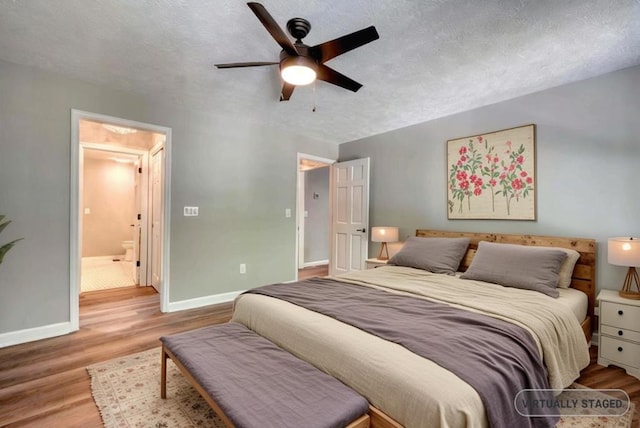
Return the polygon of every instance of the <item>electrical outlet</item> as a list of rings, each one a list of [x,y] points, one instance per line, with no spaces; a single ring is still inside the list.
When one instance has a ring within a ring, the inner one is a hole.
[[[290,208],[286,208],[288,209],[285,209],[285,216],[286,218],[290,218],[292,214],[292,212]]]
[[[246,274],[246,265],[247,264],[244,263],[240,264],[240,269],[239,267],[240,274]]]
[[[184,216],[198,216],[198,207],[193,207],[185,206],[184,209]]]

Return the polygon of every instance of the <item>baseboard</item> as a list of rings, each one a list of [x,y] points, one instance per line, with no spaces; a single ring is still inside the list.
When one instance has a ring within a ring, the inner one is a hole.
[[[319,266],[323,265],[327,265],[329,264],[329,260],[319,260],[321,261],[307,262],[303,263],[303,268]]]
[[[168,303],[168,312],[174,312],[183,310],[192,309],[215,304],[230,302],[234,300],[237,296],[246,290],[237,291],[201,297]]]
[[[75,331],[70,322],[63,322],[44,326],[15,331],[14,332],[0,333],[0,348],[16,345],[48,338],[64,335]]]

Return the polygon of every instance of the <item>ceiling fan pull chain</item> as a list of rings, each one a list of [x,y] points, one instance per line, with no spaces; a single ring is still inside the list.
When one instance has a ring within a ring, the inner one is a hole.
[[[312,86],[313,98],[313,105],[312,112],[316,112],[316,107],[317,103],[316,96],[316,82],[314,81]]]

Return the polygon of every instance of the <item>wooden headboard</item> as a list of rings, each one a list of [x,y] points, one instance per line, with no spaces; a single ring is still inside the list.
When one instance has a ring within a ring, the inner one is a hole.
[[[584,292],[588,297],[587,319],[581,324],[589,342],[595,325],[594,314],[596,287],[596,271],[595,267],[596,259],[596,243],[594,239],[528,235],[463,232],[441,231],[434,230],[418,229],[415,235],[421,237],[465,237],[470,238],[470,244],[459,269],[464,272],[471,263],[475,254],[480,241],[536,246],[559,247],[573,249],[580,253],[580,257],[575,266],[572,277],[571,287]]]

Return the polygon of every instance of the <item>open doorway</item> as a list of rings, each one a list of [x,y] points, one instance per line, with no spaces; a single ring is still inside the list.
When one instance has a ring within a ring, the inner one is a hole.
[[[296,220],[297,224],[296,263],[298,274],[298,278],[325,275],[328,270],[329,258],[331,205],[330,186],[331,166],[335,160],[299,153],[298,157],[297,170],[298,175]]]
[[[70,319],[76,330],[79,326],[79,293],[95,287],[101,289],[135,285],[152,286],[160,293],[161,310],[166,311],[168,304],[168,274],[169,180],[170,128],[74,110],[72,114],[71,204],[70,305]],[[91,285],[92,276],[96,276],[99,283]]]
[[[98,145],[94,143],[89,148],[83,144],[82,177],[82,225],[81,272],[80,293],[131,286],[145,285],[146,280],[140,281],[140,247],[144,242],[141,238],[141,222],[138,218],[146,193],[141,191],[143,166],[148,156],[145,151],[125,149],[114,145]],[[87,125],[81,122],[81,129]]]

